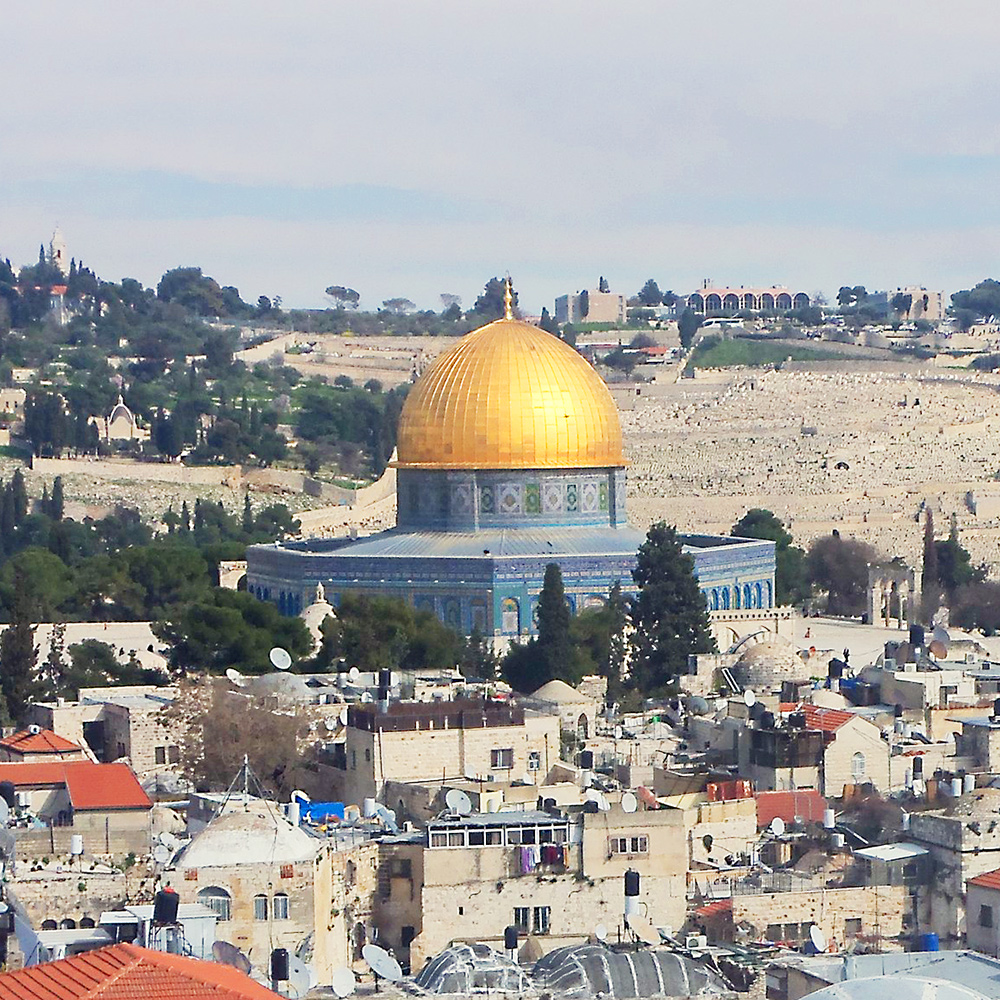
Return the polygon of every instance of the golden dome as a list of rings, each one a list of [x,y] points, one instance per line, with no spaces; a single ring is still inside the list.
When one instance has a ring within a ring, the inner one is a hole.
[[[404,403],[399,424],[397,467],[451,469],[521,469],[619,467],[625,465],[617,407],[606,385],[589,363],[571,347],[553,335],[521,321],[502,318],[463,337],[454,347],[442,353],[419,379]]]

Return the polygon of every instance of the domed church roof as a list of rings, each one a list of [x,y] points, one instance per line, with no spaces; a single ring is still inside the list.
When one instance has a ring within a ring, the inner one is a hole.
[[[465,335],[455,346],[441,354],[416,383],[403,405],[399,426],[397,467],[440,469],[538,469],[624,467],[625,463],[617,408],[608,388],[592,366],[568,344],[537,327],[506,317]]]

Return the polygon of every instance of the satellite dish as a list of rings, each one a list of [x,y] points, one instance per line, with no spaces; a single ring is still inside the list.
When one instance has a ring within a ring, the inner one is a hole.
[[[822,953],[826,951],[827,944],[825,936],[823,932],[818,925],[814,924],[809,928],[809,938],[811,943],[818,953]]]
[[[10,812],[10,808],[6,801],[0,798],[0,827],[6,826],[9,819]]]
[[[748,688],[743,692],[743,701],[747,708],[751,708],[756,702],[756,697],[755,693],[752,689]]]
[[[366,691],[361,694],[360,700],[362,703],[369,704],[374,701],[374,696],[368,691]]]
[[[691,714],[700,716],[708,714],[711,708],[707,700],[700,696],[694,695],[688,701],[688,710]]]
[[[225,671],[225,675],[229,681],[238,687],[242,687],[244,684],[245,678],[239,671],[233,668],[229,668]]]
[[[269,653],[269,659],[272,665],[278,670],[288,670],[292,663],[292,658],[288,651],[280,647],[273,647]]]
[[[348,722],[348,709],[346,706],[339,712],[338,720],[340,724],[346,726]]]
[[[398,982],[404,977],[400,965],[393,956],[383,949],[374,944],[366,944],[362,950],[362,956],[374,973],[381,978],[391,982]]]
[[[934,639],[928,645],[928,652],[937,659],[945,659],[947,656],[947,646],[942,640]]]
[[[638,804],[638,800],[635,794],[631,791],[627,791],[622,794],[621,801],[621,808],[626,813],[632,813],[636,812]]]
[[[166,864],[170,859],[172,852],[162,843],[156,845],[152,853],[153,860],[158,864]]]
[[[661,941],[659,933],[655,926],[649,921],[637,921],[633,918],[630,918],[629,927],[641,941],[649,945],[659,945]]]
[[[781,836],[785,831],[785,824],[781,817],[777,816],[772,819],[770,826],[770,831],[776,836]]]
[[[594,935],[597,940],[602,941],[606,941],[608,933],[606,926],[602,924],[598,924],[594,929]]]
[[[295,956],[289,954],[288,965],[288,979],[285,985],[289,991],[289,995],[298,998],[304,997],[312,988],[315,984],[315,976],[309,967]]]
[[[323,719],[323,725],[327,731],[332,733],[336,731],[339,721],[339,719],[335,721],[335,720],[328,718]]]
[[[948,631],[942,626],[938,625],[933,630],[932,636],[934,640],[942,642],[946,645],[951,641]]]
[[[450,810],[462,816],[469,815],[472,811],[472,801],[466,792],[461,789],[453,788],[446,793],[445,802]]]
[[[335,970],[332,975],[331,982],[331,988],[337,997],[344,998],[352,994],[356,987],[356,980],[354,972],[349,968],[343,967]]]
[[[217,963],[229,965],[249,976],[252,968],[250,960],[237,947],[226,941],[217,940],[212,945],[212,956]]]
[[[179,846],[180,842],[174,835],[164,830],[158,837],[159,843],[166,847],[171,851],[175,850]]]
[[[360,669],[356,666],[352,666],[348,672],[348,677],[350,681],[355,683],[359,680],[360,676]]]

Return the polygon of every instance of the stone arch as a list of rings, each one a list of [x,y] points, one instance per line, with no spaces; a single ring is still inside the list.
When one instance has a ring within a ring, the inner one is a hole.
[[[720,596],[718,588],[713,588],[711,592],[711,597],[710,610],[717,611],[720,607]]]
[[[776,308],[782,310],[787,310],[792,308],[792,299],[790,294],[786,292],[781,292],[776,296],[775,303]]]
[[[737,311],[741,308],[739,296],[734,293],[728,293],[724,296],[723,303],[723,308],[727,311]]]
[[[775,307],[775,300],[774,295],[769,292],[764,292],[761,296],[761,311],[772,311]]]
[[[722,589],[721,593],[722,609],[725,610],[730,610],[731,603],[730,588],[727,586]]]
[[[774,605],[773,590],[771,581],[764,581],[764,590],[767,608],[772,608]]]
[[[803,292],[800,292],[795,294],[793,301],[795,309],[808,307],[810,303],[809,295]]]
[[[752,593],[750,584],[743,584],[743,606],[745,610],[753,607],[752,600]]]
[[[219,921],[227,921],[231,919],[232,896],[225,888],[211,884],[199,890],[197,894],[197,902],[201,903],[217,913]]]
[[[709,293],[705,299],[705,307],[706,311],[719,311],[722,307],[722,298],[716,293]]]
[[[699,293],[694,293],[689,297],[688,302],[689,307],[694,311],[700,313],[704,312],[705,308],[705,301],[703,296]]]
[[[585,741],[589,738],[589,721],[586,713],[581,713],[577,720],[576,729],[578,739]]]
[[[754,586],[754,606],[759,609],[766,607],[765,606],[763,600],[763,588],[762,584],[759,580]]]
[[[742,609],[741,598],[741,590],[738,584],[733,587],[733,606],[736,611]]]

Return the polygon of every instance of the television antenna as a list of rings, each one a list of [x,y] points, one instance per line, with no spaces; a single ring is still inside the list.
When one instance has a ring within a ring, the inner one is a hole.
[[[271,663],[276,669],[281,671],[288,670],[292,663],[292,658],[288,651],[281,647],[273,647],[269,653],[269,659]]]
[[[395,958],[379,946],[372,944],[366,944],[362,950],[362,956],[375,975],[390,982],[399,982],[403,977],[402,969]]]
[[[445,797],[446,804],[451,811],[461,816],[469,815],[472,811],[472,802],[469,796],[464,790],[457,788],[452,788],[447,793]]]
[[[638,800],[635,794],[631,791],[627,791],[622,794],[621,801],[622,810],[626,813],[632,813],[636,812],[638,805]]]

